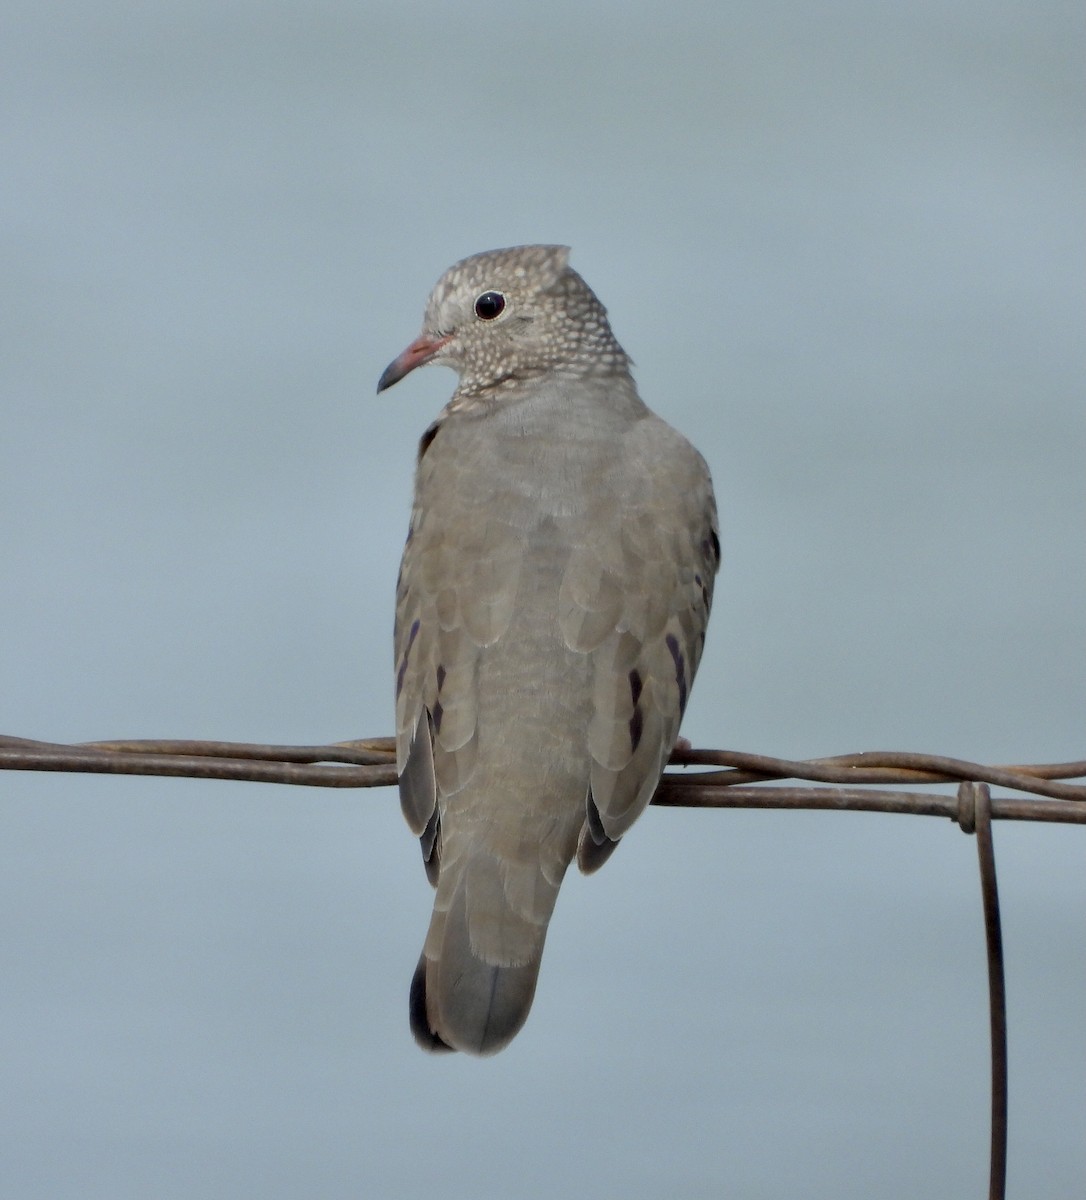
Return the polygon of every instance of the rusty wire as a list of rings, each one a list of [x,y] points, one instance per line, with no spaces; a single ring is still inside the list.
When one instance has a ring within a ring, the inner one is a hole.
[[[1030,800],[992,798],[992,818],[1086,823],[1086,785],[1059,781],[1086,777],[1086,762],[993,766],[942,756],[901,752],[867,752],[800,761],[734,751],[694,749],[680,745],[671,755],[671,767],[710,766],[724,769],[694,773],[666,772],[652,802],[673,807],[740,807],[829,809],[938,815],[957,820],[958,800],[955,796],[861,788],[875,784],[923,785],[979,781],[1036,797]],[[126,774],[225,779],[323,787],[387,787],[396,783],[394,740],[390,738],[363,739],[313,746],[179,740],[111,740],[68,745],[0,735],[0,769]],[[791,779],[841,785],[833,788],[760,786],[768,782]]]
[[[971,826],[976,832],[986,939],[989,988],[991,1078],[991,1107],[989,1200],[1002,1200],[1005,1195],[1008,1117],[1008,1061],[1005,976],[994,846],[991,829],[991,799],[989,785],[963,781],[959,786],[958,798],[962,807],[959,821],[965,831]]]
[[[691,773],[666,771],[652,803],[668,807],[800,809],[883,812],[946,817],[977,838],[988,964],[991,1050],[991,1128],[989,1200],[1004,1200],[1006,1179],[1008,1087],[1006,998],[997,882],[991,821],[997,819],[1086,824],[1086,784],[1063,781],[1086,778],[1086,761],[1051,764],[992,766],[942,756],[897,752],[867,752],[800,761],[732,751],[700,750],[681,745],[673,751],[669,766],[716,768]],[[105,773],[244,780],[321,787],[378,787],[396,784],[395,745],[392,738],[363,739],[319,746],[299,746],[176,740],[104,741],[67,745],[0,735],[0,769]],[[887,783],[910,786],[958,783],[956,794],[886,789]],[[990,784],[1024,794],[1024,798],[991,797]],[[782,780],[802,780],[829,786],[779,786]]]

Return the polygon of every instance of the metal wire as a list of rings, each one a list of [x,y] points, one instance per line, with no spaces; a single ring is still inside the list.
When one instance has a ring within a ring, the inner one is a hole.
[[[897,752],[868,752],[801,761],[723,750],[700,750],[681,745],[672,752],[671,767],[707,765],[727,769],[692,773],[666,771],[652,803],[670,806],[840,809],[938,815],[957,820],[957,800],[951,796],[869,789],[863,785],[896,783],[910,785],[966,781],[981,782],[1065,803],[1049,804],[1041,800],[992,799],[992,818],[1086,823],[1086,785],[1059,781],[1086,777],[1086,761],[1051,764],[992,766],[942,756]],[[394,741],[390,738],[363,739],[318,746],[301,746],[179,740],[118,740],[66,745],[0,735],[0,769],[63,771],[233,779],[323,787],[388,787],[396,782]],[[843,785],[831,788],[749,786],[787,778]]]
[[[680,743],[670,758],[671,767],[703,766],[717,769],[695,772],[665,771],[652,803],[669,807],[808,809],[881,812],[948,817],[966,833],[976,834],[987,945],[991,1039],[991,1131],[989,1200],[1005,1200],[1008,1095],[1006,999],[999,905],[991,820],[1002,819],[1086,824],[1086,784],[1061,781],[1086,778],[1086,760],[1059,764],[992,766],[942,756],[897,752],[868,752],[801,761],[723,750],[699,750]],[[292,746],[176,740],[124,740],[65,745],[0,735],[0,769],[106,773],[245,780],[322,787],[376,787],[396,784],[395,745],[392,738],[363,739],[320,746]],[[885,784],[924,785],[958,782],[956,795],[885,789]],[[1026,798],[992,798],[989,784],[1025,794]],[[790,779],[837,786],[784,786],[770,782]]]
[[[965,832],[976,832],[988,963],[991,1057],[991,1114],[989,1200],[1004,1200],[1006,1180],[1008,1113],[1008,1060],[1006,998],[1003,950],[994,847],[991,828],[991,799],[988,785],[964,781],[957,790],[961,808],[959,822]]]

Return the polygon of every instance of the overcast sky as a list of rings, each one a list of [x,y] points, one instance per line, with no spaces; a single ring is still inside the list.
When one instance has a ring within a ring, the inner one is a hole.
[[[402,3],[7,3],[0,15],[0,395],[0,732],[60,741],[126,736],[317,742],[392,732],[391,610],[417,438],[452,390],[453,375],[433,369],[376,398],[377,375],[417,332],[430,286],[460,256],[522,241],[562,242],[607,307],[648,402],[699,445],[715,477],[725,553],[709,640],[683,731],[697,744],[800,757],[877,749],[923,750],[1005,764],[1086,757],[1083,44],[1082,5],[1051,0],[947,3]],[[432,899],[393,791],[329,792],[248,784],[10,773],[0,804],[0,1189],[14,1200],[225,1198],[748,1197],[908,1200],[985,1194],[988,1127],[987,989],[974,842],[945,820],[836,814],[649,811],[599,876],[568,878],[553,921],[533,1015],[510,1049],[490,1061],[423,1056],[407,1031],[406,992]],[[1086,842],[1081,828],[998,825],[996,834],[1008,967],[1011,1073],[1010,1196],[1060,1200],[1086,1192]]]

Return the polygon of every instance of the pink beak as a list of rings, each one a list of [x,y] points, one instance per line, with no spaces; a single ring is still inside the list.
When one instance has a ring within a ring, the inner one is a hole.
[[[451,339],[452,334],[441,337],[430,337],[424,334],[411,343],[385,370],[378,381],[377,392],[379,393],[395,384],[412,370],[430,361]]]

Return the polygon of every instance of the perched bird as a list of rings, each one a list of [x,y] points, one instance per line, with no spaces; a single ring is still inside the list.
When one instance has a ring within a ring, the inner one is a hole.
[[[533,999],[546,932],[563,875],[575,855],[583,873],[598,869],[650,800],[674,744],[704,642],[720,548],[710,474],[699,452],[641,401],[624,354],[594,293],[568,264],[568,247],[537,245],[481,253],[453,265],[438,282],[429,300],[421,335],[382,373],[379,393],[425,362],[449,365],[460,375],[453,397],[420,439],[412,514],[398,582],[395,630],[397,757],[402,812],[420,840],[428,878],[436,889],[432,920],[410,991],[410,1021],[416,1039],[425,1049],[488,1054],[502,1049],[522,1027]]]

